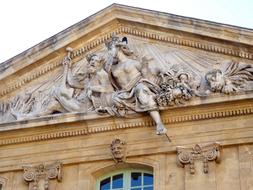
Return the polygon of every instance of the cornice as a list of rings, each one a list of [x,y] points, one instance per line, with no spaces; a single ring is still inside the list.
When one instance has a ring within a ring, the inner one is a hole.
[[[253,54],[242,50],[236,50],[219,45],[217,43],[207,42],[201,42],[197,40],[182,39],[182,38],[169,34],[164,34],[141,30],[133,27],[127,26],[121,26],[116,29],[84,45],[80,48],[75,50],[74,51],[71,56],[73,58],[80,58],[86,53],[90,51],[109,40],[113,34],[121,35],[125,34],[140,37],[146,39],[150,39],[174,45],[178,45],[197,49],[202,50],[209,52],[215,53],[232,56],[246,59],[253,60]],[[37,69],[29,74],[24,75],[26,76],[21,77],[16,81],[4,88],[0,92],[0,98],[20,88],[24,85],[34,80],[60,66],[61,66],[62,57],[51,63],[47,64],[41,68]]]
[[[242,58],[253,60],[253,53],[251,53],[241,50],[232,50],[234,49],[224,47],[220,45],[209,42],[201,42],[197,40],[193,40],[183,39],[170,34],[166,34],[166,35],[158,33],[141,30],[134,27],[126,26],[121,26],[117,29],[107,34],[102,37],[95,40],[74,51],[73,56],[73,58],[81,55],[100,45],[105,43],[112,35],[113,34],[124,34],[131,35],[148,39],[151,39],[167,43],[194,48],[210,52],[233,56],[237,57]]]
[[[182,16],[163,12],[145,9],[117,4],[115,4],[112,6],[117,12],[117,18],[129,21],[137,22],[149,25],[157,26],[175,30],[182,32],[182,31],[186,32],[210,37],[222,40],[226,40],[234,42],[252,45],[253,35],[253,31],[252,29],[235,26],[227,24],[219,23],[206,20]]]
[[[94,125],[90,126],[85,124],[82,127],[65,130],[59,128],[54,131],[37,134],[30,135],[18,137],[12,137],[0,139],[0,146],[10,145],[15,144],[37,142],[70,137],[91,135],[92,134],[101,133],[119,130],[124,129],[146,127],[154,127],[154,122],[147,118],[143,118],[139,120],[137,119],[126,122],[122,119],[122,121],[117,122],[109,119],[105,122],[101,122],[104,124]],[[187,122],[194,122],[204,120],[220,119],[224,118],[240,116],[249,115],[253,114],[253,108],[250,104],[249,106],[229,108],[222,110],[217,109],[205,112],[201,111],[201,113],[192,113],[177,115],[169,114],[171,113],[167,110],[162,116],[163,123],[168,126],[175,124]],[[47,122],[45,122],[44,126],[48,126]],[[15,122],[19,125],[21,122]],[[4,127],[4,124],[1,124],[1,127]],[[44,117],[45,121],[46,121],[47,117]],[[22,131],[22,128],[18,129]],[[52,119],[52,116],[49,117]]]

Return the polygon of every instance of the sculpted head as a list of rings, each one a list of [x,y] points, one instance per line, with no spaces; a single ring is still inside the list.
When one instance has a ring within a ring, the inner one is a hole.
[[[191,78],[190,74],[182,71],[182,73],[181,71],[178,75],[178,80],[183,83],[188,83],[191,79]]]
[[[225,79],[221,70],[217,69],[216,69],[214,70],[213,70],[207,73],[205,76],[207,82],[213,92],[221,92],[225,85]]]
[[[105,62],[105,60],[101,57],[96,54],[89,54],[86,56],[87,62],[88,60],[87,71],[90,75],[91,74],[95,73],[102,68],[102,67]]]
[[[116,160],[118,162],[122,162],[125,156],[126,146],[125,148],[126,143],[123,141],[119,139],[115,139],[112,141],[111,148],[111,152],[113,156],[114,160]]]
[[[125,37],[123,37],[120,41],[120,38],[116,36],[112,36],[112,40],[106,43],[106,46],[109,52],[109,54],[112,58],[117,59],[118,57],[118,53],[121,52],[125,55],[127,56],[131,56],[133,53],[133,52],[128,46],[127,42],[127,38]]]

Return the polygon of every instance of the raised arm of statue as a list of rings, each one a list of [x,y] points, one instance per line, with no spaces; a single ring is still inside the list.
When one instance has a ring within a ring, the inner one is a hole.
[[[83,89],[84,87],[85,86],[81,85],[79,81],[75,79],[71,70],[72,65],[72,61],[71,56],[70,56],[73,50],[71,50],[73,49],[69,47],[66,49],[68,53],[64,58],[62,62],[63,68],[63,79],[62,83],[63,82],[62,86],[66,85],[67,83],[70,87],[74,88]]]

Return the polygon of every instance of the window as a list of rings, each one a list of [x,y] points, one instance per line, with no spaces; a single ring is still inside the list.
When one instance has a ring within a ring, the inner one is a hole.
[[[125,170],[121,171],[115,172],[103,177],[98,180],[97,189],[98,190],[153,190],[153,173],[149,171],[143,170]]]

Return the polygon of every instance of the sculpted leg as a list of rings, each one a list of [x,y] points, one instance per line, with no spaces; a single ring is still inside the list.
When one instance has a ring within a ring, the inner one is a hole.
[[[146,86],[140,83],[136,88],[135,91],[137,97],[139,102],[140,108],[140,109],[147,110],[154,121],[155,121],[156,125],[156,132],[158,135],[165,134],[166,134],[167,130],[163,124],[161,120],[160,113],[156,110],[155,109],[157,108],[157,104],[154,100],[154,96],[150,89]],[[153,111],[148,111],[148,110],[152,110]]]
[[[155,121],[156,125],[156,131],[157,135],[166,134],[167,130],[163,124],[161,120],[161,119],[160,115],[158,111],[150,111],[149,113],[153,120]]]

